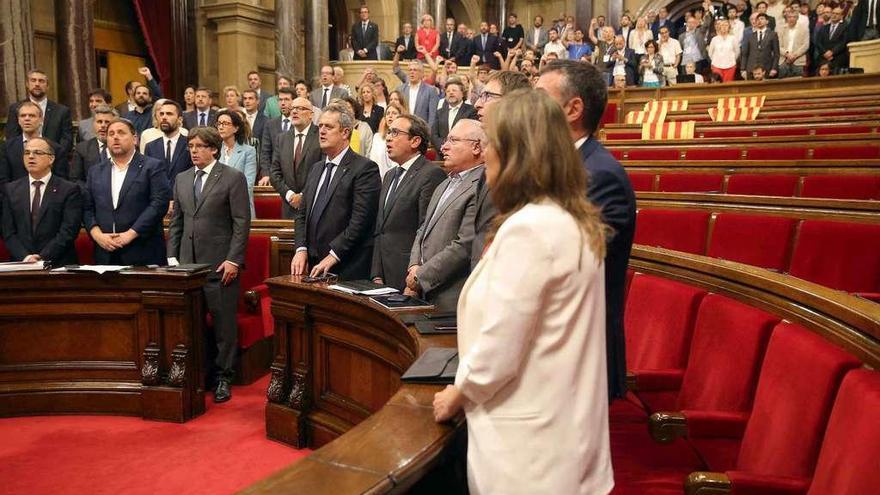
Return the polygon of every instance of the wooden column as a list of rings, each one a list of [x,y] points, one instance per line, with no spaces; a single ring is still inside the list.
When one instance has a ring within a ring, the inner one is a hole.
[[[305,61],[304,44],[305,40],[303,12],[305,7],[303,0],[276,0],[275,52],[276,68],[277,73],[296,79],[303,78],[305,70]]]
[[[56,29],[58,44],[58,93],[60,102],[70,107],[74,121],[89,117],[88,100],[88,93],[97,86],[97,80],[93,32],[94,16],[94,0],[55,0],[55,9]]]
[[[575,19],[578,26],[586,32],[589,28],[591,20],[593,16],[593,6],[591,0],[575,0]]]
[[[168,81],[167,86],[170,93],[167,97],[181,101],[185,86],[189,84],[198,84],[198,66],[195,62],[198,58],[196,39],[195,11],[197,0],[170,0],[171,6],[172,39],[171,68],[171,74],[166,77]]]
[[[434,8],[435,26],[442,34],[444,31],[445,21],[447,9],[447,4],[446,0],[434,0]]]
[[[320,68],[329,63],[329,30],[328,7],[327,2],[322,0],[309,0],[306,15],[306,32],[308,37],[308,41],[306,51],[305,72],[308,78],[316,78],[320,73]]]
[[[4,116],[10,104],[26,96],[26,75],[28,70],[34,66],[33,32],[29,0],[0,0],[0,41],[0,66],[2,70],[0,74],[0,117]]]

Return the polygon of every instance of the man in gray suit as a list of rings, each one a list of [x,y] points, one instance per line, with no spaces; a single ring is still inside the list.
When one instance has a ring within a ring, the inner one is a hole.
[[[271,173],[271,167],[275,151],[280,141],[280,137],[293,129],[293,122],[290,114],[295,96],[294,91],[290,88],[281,88],[278,92],[278,99],[281,112],[281,116],[272,118],[265,122],[260,140],[260,144],[259,165],[260,175],[264,177],[269,177]],[[269,185],[262,182],[258,185]]]
[[[371,276],[375,282],[403,290],[410,259],[410,253],[417,230],[424,221],[430,200],[436,188],[445,178],[444,172],[438,167],[425,159],[423,155],[427,150],[429,141],[427,124],[420,118],[405,114],[394,120],[386,133],[386,146],[389,158],[400,165],[389,170],[384,176],[375,231]]]
[[[277,151],[274,155],[270,169],[270,181],[272,186],[282,198],[282,217],[288,219],[295,219],[296,210],[302,207],[302,192],[308,176],[311,165],[321,160],[323,154],[320,147],[317,126],[312,125],[313,113],[313,108],[309,100],[303,96],[293,100],[290,114],[293,124],[293,130],[282,134],[278,141]]]
[[[398,55],[396,52],[393,61],[393,73],[403,82],[397,89],[404,96],[410,113],[419,117],[429,124],[429,129],[433,126],[438,105],[439,97],[435,88],[423,82],[423,69],[422,64],[419,60],[409,61],[406,74],[399,67]]]
[[[332,66],[322,66],[320,74],[320,86],[311,92],[310,97],[311,103],[317,108],[322,109],[334,99],[338,98],[342,98],[349,93],[343,88],[334,84],[333,76],[334,74]]]
[[[238,345],[238,335],[236,317],[240,288],[238,275],[244,264],[251,219],[247,181],[242,173],[217,161],[222,143],[218,130],[211,127],[197,127],[190,130],[188,145],[194,167],[180,174],[175,184],[173,196],[175,207],[169,225],[167,248],[169,265],[200,263],[211,264],[211,271],[203,288],[207,309],[212,316],[217,349],[215,363],[217,384],[214,394],[214,402],[224,402],[231,398],[230,384],[234,372],[233,367]]]
[[[752,79],[752,71],[759,66],[763,67],[770,78],[775,78],[778,72],[779,56],[780,51],[778,35],[772,30],[767,27],[769,17],[765,14],[759,13],[756,19],[756,29],[744,43],[741,54],[740,65],[744,78]]]
[[[525,29],[525,46],[527,49],[531,49],[537,52],[542,52],[544,47],[549,39],[547,29],[543,27],[543,16],[535,16],[533,27]]]
[[[467,119],[459,122],[451,131],[441,150],[444,157],[443,167],[448,176],[435,190],[427,209],[425,220],[417,232],[411,251],[405,294],[412,295],[420,294],[440,311],[455,310],[460,292],[470,272],[471,246],[474,236],[475,196],[478,182],[483,171],[486,136],[479,122]]]

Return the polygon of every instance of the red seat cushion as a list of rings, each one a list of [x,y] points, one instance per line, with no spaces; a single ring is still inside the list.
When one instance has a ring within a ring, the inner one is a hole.
[[[805,328],[791,323],[780,323],[775,329],[770,339],[760,375],[751,416],[747,425],[737,461],[736,470],[756,475],[772,475],[781,477],[808,478],[812,475],[825,428],[838,387],[846,372],[861,365],[858,359]]]
[[[801,197],[865,200],[880,199],[880,175],[812,175],[805,178],[801,193]]]
[[[806,147],[788,146],[787,147],[757,148],[748,149],[746,159],[751,160],[794,160],[807,158],[807,151]]]
[[[655,174],[649,173],[629,172],[628,174],[632,187],[634,191],[653,191]]]
[[[752,137],[752,130],[744,128],[730,129],[715,129],[707,128],[704,130],[699,130],[698,133],[702,135],[703,138],[748,138]]]
[[[836,289],[851,292],[880,292],[880,257],[877,250],[880,245],[880,225],[818,220],[804,220],[799,230],[789,271],[791,275]]]
[[[75,241],[75,250],[76,248],[79,264],[88,265],[94,264],[94,243],[90,236],[83,229],[78,235]]]
[[[245,267],[241,274],[241,278],[240,282],[242,293],[256,286],[263,284],[264,280],[269,277],[269,262],[271,246],[271,234],[264,234],[251,232],[249,236],[245,256]]]
[[[658,148],[630,148],[627,153],[627,159],[632,160],[680,160],[679,151],[676,149]]]
[[[693,210],[641,209],[637,213],[637,221],[634,242],[643,245],[661,247],[701,255],[705,253],[707,239],[709,212]]]
[[[880,372],[861,369],[850,371],[845,377],[838,392],[825,434],[814,477],[808,495],[858,495],[875,493],[880,485],[880,467],[877,462],[880,457],[880,424],[876,415],[880,408]]]
[[[711,192],[720,193],[722,190],[723,174],[682,173],[661,174],[659,181],[659,192]]]
[[[873,159],[880,158],[880,146],[876,145],[862,145],[860,146],[818,147],[814,149],[813,155],[813,159]]]
[[[699,160],[705,160],[709,161],[718,160],[737,160],[741,159],[741,151],[735,147],[728,147],[724,148],[702,148],[686,149],[686,160],[692,161]]]
[[[248,349],[254,344],[267,336],[264,331],[261,315],[244,312],[237,313],[238,337],[238,346],[242,349]]]
[[[735,174],[730,176],[728,181],[727,194],[754,195],[779,196],[789,197],[794,196],[797,187],[798,177],[794,175],[768,174]]]
[[[10,261],[11,255],[5,247],[5,245],[3,242],[2,238],[0,238],[0,262]]]
[[[256,194],[254,197],[254,204],[255,214],[257,219],[282,219],[281,208],[281,197],[277,194]]]
[[[795,219],[765,215],[752,215],[732,213],[718,213],[716,217],[708,249],[708,256],[729,260],[783,272],[787,266],[790,247],[796,224]]]
[[[831,127],[824,127],[818,126],[814,128],[815,134],[817,135],[840,134],[852,134],[871,133],[873,130],[871,126],[867,126],[851,125],[853,126]]]

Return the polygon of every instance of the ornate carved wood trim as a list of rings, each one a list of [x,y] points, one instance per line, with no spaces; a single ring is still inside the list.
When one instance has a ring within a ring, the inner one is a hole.
[[[143,365],[141,371],[142,383],[143,385],[152,386],[158,385],[160,381],[159,370],[159,364],[160,348],[158,344],[154,342],[149,342],[143,352]]]

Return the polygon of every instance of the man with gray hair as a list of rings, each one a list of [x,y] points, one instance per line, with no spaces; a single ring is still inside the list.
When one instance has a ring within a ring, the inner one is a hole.
[[[395,53],[393,60],[393,73],[403,82],[397,89],[405,98],[410,113],[423,119],[432,128],[439,101],[439,97],[436,88],[423,82],[423,64],[417,60],[410,61],[407,66],[407,73],[403,72],[399,66],[399,53]]]
[[[331,103],[324,108],[319,121],[318,129],[319,145],[326,158],[313,164],[303,190],[302,203],[295,218],[295,254],[291,262],[292,275],[320,276],[332,271],[342,279],[352,280],[369,278],[371,266],[374,228],[378,206],[381,183],[377,164],[353,152],[348,145],[356,121],[346,105]]]
[[[93,111],[93,133],[95,137],[88,140],[79,142],[76,146],[70,170],[70,181],[85,183],[89,168],[110,157],[107,147],[107,127],[118,115],[117,111],[111,106],[104,104],[96,107]]]
[[[420,294],[439,311],[452,311],[456,309],[459,294],[470,272],[471,264],[471,248],[475,233],[474,224],[477,186],[483,172],[484,154],[487,138],[479,121],[468,119],[460,121],[451,131],[441,150],[444,162],[442,166],[448,177],[435,190],[428,205],[424,221],[416,233],[411,251],[405,293],[412,295]]]

